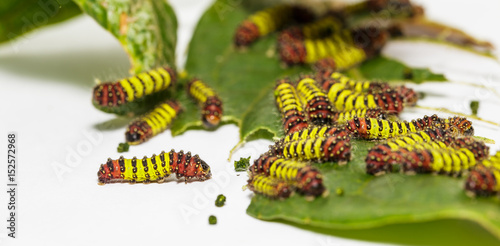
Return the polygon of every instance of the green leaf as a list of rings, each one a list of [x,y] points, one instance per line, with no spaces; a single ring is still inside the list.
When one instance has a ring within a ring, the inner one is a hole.
[[[253,198],[247,212],[258,219],[275,220],[326,233],[339,229],[370,228],[396,223],[409,223],[449,218],[474,220],[496,235],[500,235],[500,215],[497,202],[492,199],[471,199],[463,193],[463,179],[429,175],[407,176],[399,174],[391,174],[375,178],[364,173],[364,159],[368,148],[374,145],[374,142],[355,141],[354,158],[348,165],[340,167],[333,163],[316,164],[325,175],[325,183],[330,191],[330,196],[309,202],[303,197],[296,195],[284,201],[271,200],[258,195]],[[239,22],[251,13],[241,5],[231,5],[233,1],[219,0],[202,16],[189,47],[186,69],[189,75],[199,77],[218,92],[224,103],[224,123],[236,123],[240,128],[241,144],[249,140],[283,135],[280,118],[274,104],[273,89],[275,79],[285,76],[295,77],[302,72],[311,72],[310,67],[282,67],[276,53],[276,35],[271,35],[260,40],[245,51],[236,50],[232,44],[234,31]],[[401,81],[410,79],[419,82],[426,80],[443,80],[443,76],[434,74],[425,69],[411,69],[394,60],[383,58],[376,58],[362,65],[359,69],[351,70],[349,74],[359,77],[386,79]],[[174,124],[171,131],[175,135],[180,134],[189,129],[201,127],[200,112],[183,92],[179,99],[184,102],[186,110]],[[334,194],[341,189],[341,195]]]
[[[82,10],[93,18],[104,28],[117,38],[128,54],[131,61],[133,74],[161,66],[168,65],[175,68],[175,51],[177,34],[177,21],[173,10],[166,0],[157,1],[153,0],[135,0],[131,1],[111,0],[75,0]]]
[[[395,173],[377,177],[365,174],[364,159],[370,146],[375,143],[364,141],[355,141],[353,151],[354,159],[346,165],[340,167],[333,163],[315,164],[323,173],[327,189],[332,193],[338,188],[342,188],[344,192],[342,196],[331,194],[326,198],[318,198],[310,203],[303,197],[297,195],[283,201],[271,200],[259,195],[254,196],[246,212],[250,215],[263,220],[283,220],[314,227],[334,229],[362,229],[397,223],[419,222],[442,219],[463,219],[473,221],[479,224],[496,236],[500,238],[500,216],[499,203],[498,199],[474,198],[467,197],[463,188],[465,178],[454,178],[445,176],[429,175],[419,175],[411,176]]]
[[[17,38],[26,33],[40,27],[60,22],[80,14],[81,12],[77,5],[68,0],[64,1],[48,0],[25,0],[21,1],[15,0],[2,0],[0,4],[0,43]]]

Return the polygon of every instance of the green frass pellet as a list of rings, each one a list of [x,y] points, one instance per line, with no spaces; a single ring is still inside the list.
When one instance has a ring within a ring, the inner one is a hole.
[[[221,207],[224,206],[226,199],[226,198],[223,194],[219,194],[221,195],[218,195],[216,199],[215,204],[217,207]]]
[[[479,101],[471,101],[470,106],[471,110],[473,115],[477,115],[479,107]]]
[[[126,143],[119,143],[118,148],[117,146],[117,151],[120,153],[126,152],[128,151],[130,146],[129,145],[129,144],[125,142]]]
[[[234,163],[235,171],[239,172],[246,171],[250,165],[250,157],[246,158],[240,158],[240,160],[238,161],[234,161]]]
[[[214,215],[210,215],[212,216],[209,216],[209,223],[210,225],[214,225],[217,224],[217,219]]]

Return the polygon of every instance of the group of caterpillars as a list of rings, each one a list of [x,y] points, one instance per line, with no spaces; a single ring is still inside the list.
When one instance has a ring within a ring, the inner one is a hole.
[[[173,69],[166,67],[162,67],[145,72],[140,73],[135,76],[123,79],[116,82],[107,82],[94,86],[93,103],[96,107],[109,111],[113,108],[123,106],[134,101],[175,86],[177,76]],[[169,128],[174,119],[182,112],[182,106],[178,101],[171,99],[167,99],[157,105],[147,113],[136,119],[128,125],[125,135],[126,142],[132,145],[136,145],[146,141]],[[215,128],[219,123],[223,114],[222,101],[212,88],[199,79],[193,77],[186,85],[186,89],[188,93],[199,105],[201,112],[203,125],[207,128]]]
[[[293,5],[276,5],[254,13],[240,23],[236,30],[234,37],[234,44],[240,48],[249,46],[260,38],[274,32],[279,31],[277,45],[281,60],[287,65],[306,64],[312,64],[316,67],[335,69],[339,71],[352,67],[378,54],[392,34],[397,35],[397,27],[382,28],[371,25],[352,28],[346,24],[346,18],[362,12],[379,12],[390,9],[391,13],[396,11],[404,16],[419,16],[423,14],[422,8],[411,4],[408,0],[369,0],[350,6],[343,9],[329,11],[318,17],[314,12],[305,6]]]
[[[184,177],[185,181],[193,179],[204,180],[210,178],[211,174],[209,166],[196,155],[192,157],[190,151],[184,155],[184,151],[177,152],[173,151],[167,153],[163,152],[150,158],[136,159],[126,159],[122,156],[117,160],[108,159],[106,164],[101,165],[98,175],[99,184],[118,182],[162,182],[173,173],[178,178]],[[145,72],[114,82],[101,83],[95,86],[93,96],[93,104],[104,111],[111,112],[116,108],[125,106],[137,100],[174,87],[177,79],[175,71],[169,67],[165,66]],[[129,124],[125,133],[125,139],[128,144],[134,145],[141,144],[169,128],[177,116],[182,112],[183,108],[179,102],[173,99],[168,99],[156,105],[150,111],[136,119]],[[187,92],[199,105],[201,112],[203,125],[207,128],[215,128],[219,123],[223,114],[222,101],[212,88],[199,79],[193,78],[186,85]]]
[[[418,99],[417,94],[411,89],[404,86],[393,87],[386,83],[375,81],[360,81],[349,78],[337,72],[321,71],[314,75],[302,76],[295,82],[285,79],[277,80],[274,95],[276,99],[276,105],[282,117],[285,137],[277,141],[269,150],[258,159],[250,169],[249,188],[255,192],[274,198],[286,198],[295,191],[308,197],[314,197],[327,193],[323,183],[323,175],[309,162],[335,162],[345,165],[351,158],[351,138],[379,141],[386,141],[370,149],[366,158],[366,173],[373,175],[379,175],[397,169],[409,174],[418,173],[432,173],[459,176],[465,171],[469,170],[479,162],[488,158],[489,150],[485,143],[473,138],[474,130],[470,121],[462,117],[441,118],[436,115],[428,116],[410,121],[390,120],[400,113],[404,106],[414,106]],[[476,180],[492,183],[493,174],[486,178],[476,174]],[[495,166],[489,163],[488,167]]]

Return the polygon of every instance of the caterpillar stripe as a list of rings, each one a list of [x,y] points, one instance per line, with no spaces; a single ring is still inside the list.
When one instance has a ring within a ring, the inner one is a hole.
[[[299,26],[293,26],[286,29],[281,32],[278,37],[278,41],[281,42],[288,41],[293,39],[297,39],[301,40],[306,39],[314,39],[323,38],[331,35],[334,33],[338,32],[344,28],[344,24],[342,20],[333,14],[329,14],[313,22]]]
[[[185,153],[182,151],[176,152],[172,149],[169,153],[162,152],[158,155],[153,155],[149,158],[145,157],[139,160],[135,157],[131,159],[127,159],[122,156],[116,160],[108,159],[106,163],[101,165],[98,174],[97,172],[99,183],[102,184],[121,182],[130,182],[128,183],[142,182],[146,183],[153,182],[162,182],[173,173],[177,179],[184,177],[186,182],[192,179],[204,180],[211,178],[211,173],[210,168],[198,155],[192,156],[190,152]]]
[[[322,162],[329,161],[338,162],[339,165],[344,164],[351,159],[351,146],[350,139],[339,136],[330,136],[325,138],[321,137],[289,142],[276,146],[275,151],[278,156],[289,159],[297,159],[301,161],[308,160]]]
[[[446,119],[442,119],[435,115],[430,116],[432,117],[426,116],[409,122],[405,121],[392,121],[375,119],[359,118],[355,118],[347,122],[346,129],[352,133],[356,137],[364,139],[383,139],[390,138],[405,134],[422,130],[428,127],[437,127],[446,130],[454,131],[458,130],[457,134],[464,135],[470,135],[470,132],[474,133],[470,122],[465,119],[458,121],[454,120],[456,117]]]
[[[221,99],[217,95],[213,89],[209,87],[203,82],[201,80],[194,78],[196,79],[191,80],[187,85],[189,95],[195,99],[199,103],[201,107],[202,121],[205,127],[210,128],[216,127],[219,124],[223,114],[223,107]]]
[[[237,47],[247,46],[251,44],[261,37],[273,32],[279,30],[294,21],[301,22],[307,21],[313,18],[314,15],[307,9],[299,6],[285,5],[278,5],[259,11],[250,16],[239,25],[234,36],[234,42]]]
[[[500,190],[500,151],[498,151],[495,156],[491,156],[488,160],[484,160],[472,170],[466,180],[465,185],[465,189],[468,195],[477,196],[489,196],[497,194]]]
[[[331,86],[328,92],[328,97],[334,106],[337,110],[341,110],[347,111],[355,109],[372,108],[380,108],[384,110],[388,111],[388,113],[393,113],[397,114],[403,110],[403,100],[402,96],[397,93],[393,91],[379,92],[371,94],[367,94],[348,89],[342,84],[338,83]]]
[[[309,165],[308,163],[291,160],[287,160],[273,156],[265,155],[261,155],[254,163],[254,165],[250,168],[252,175],[261,174],[287,182],[290,185],[297,188],[299,192],[307,196],[319,196],[325,192],[325,188],[323,184],[321,173],[315,168]]]
[[[315,80],[309,77],[305,77],[300,79],[296,87],[300,99],[301,99],[304,106],[307,118],[312,124],[320,125],[329,124],[333,123],[334,114],[331,106],[329,101],[327,97],[316,85]]]
[[[142,143],[148,140],[167,129],[171,124],[172,122],[182,110],[180,104],[176,101],[168,100],[155,107],[154,109],[145,115],[129,124],[126,131],[125,136],[127,143],[134,145]]]
[[[146,72],[140,73],[135,76],[124,79],[117,82],[108,82],[97,85],[94,87],[93,100],[94,105],[101,107],[117,107],[146,96],[166,89],[176,82],[176,76],[174,71],[169,67],[165,66],[160,68],[154,69]]]
[[[258,194],[261,194],[270,198],[279,199],[285,199],[289,197],[293,193],[293,189],[284,181],[283,181],[263,175],[252,175],[248,181],[248,188],[252,191]]]

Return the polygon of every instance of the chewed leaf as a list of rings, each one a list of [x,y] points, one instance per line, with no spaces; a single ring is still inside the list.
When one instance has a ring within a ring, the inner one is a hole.
[[[130,57],[133,74],[161,66],[168,65],[175,68],[175,51],[177,34],[177,21],[173,10],[166,0],[154,1],[146,0],[130,1],[108,0],[110,1],[90,0],[75,0],[82,10],[96,20],[101,26],[107,30],[118,39]]]

